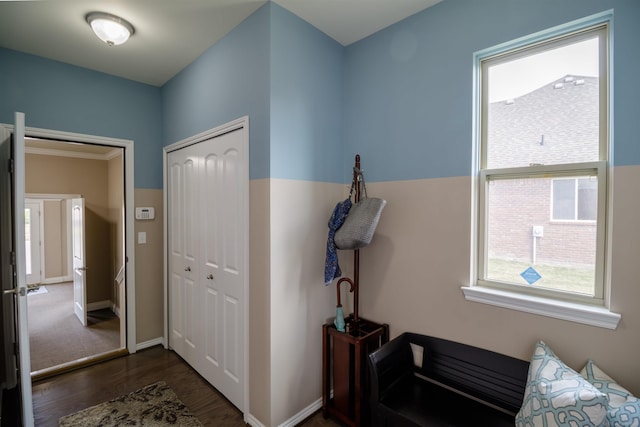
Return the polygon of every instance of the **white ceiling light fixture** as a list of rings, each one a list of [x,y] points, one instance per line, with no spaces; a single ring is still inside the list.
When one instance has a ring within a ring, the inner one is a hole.
[[[135,31],[133,26],[127,21],[117,16],[108,13],[100,12],[92,12],[86,15],[86,21],[92,28],[95,34],[109,46],[120,45],[126,42]]]

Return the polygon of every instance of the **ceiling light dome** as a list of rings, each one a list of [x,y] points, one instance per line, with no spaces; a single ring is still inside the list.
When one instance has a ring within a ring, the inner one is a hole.
[[[119,45],[125,43],[134,32],[133,26],[127,21],[117,16],[111,14],[100,12],[91,12],[86,16],[86,20],[92,28],[95,34],[109,46]]]

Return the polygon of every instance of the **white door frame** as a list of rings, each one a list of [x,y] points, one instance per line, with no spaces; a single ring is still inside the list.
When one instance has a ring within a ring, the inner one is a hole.
[[[164,256],[164,271],[163,275],[164,285],[164,332],[163,339],[165,348],[169,348],[169,311],[168,288],[169,284],[168,275],[169,262],[168,257],[168,208],[167,204],[168,196],[168,179],[167,166],[168,154],[173,151],[228,133],[241,128],[245,129],[246,142],[244,141],[247,151],[247,160],[249,156],[249,116],[245,116],[169,145],[163,148],[163,194],[164,246],[163,250]],[[250,314],[249,303],[250,299],[249,290],[250,279],[249,274],[249,238],[250,234],[249,221],[250,202],[248,190],[245,201],[246,211],[242,213],[247,232],[243,243],[245,250],[244,258],[245,262],[244,268],[245,272],[244,295],[245,300],[244,321],[244,373],[245,377],[243,386],[244,392],[242,411],[246,422],[250,411],[249,400],[249,326]]]
[[[130,140],[120,139],[84,134],[37,128],[25,127],[25,137],[29,137],[58,140],[72,142],[100,144],[124,149],[125,175],[125,221],[126,269],[126,288],[127,350],[131,353],[136,353],[136,322],[135,299],[135,277],[134,214],[135,210],[134,201],[134,142]],[[3,127],[13,132],[14,125],[0,124]]]

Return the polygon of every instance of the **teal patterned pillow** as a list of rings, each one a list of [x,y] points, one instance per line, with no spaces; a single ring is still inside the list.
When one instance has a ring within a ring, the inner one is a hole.
[[[523,404],[515,419],[517,427],[608,427],[607,412],[607,396],[599,391],[579,374],[562,362],[544,342],[539,341],[536,345],[531,358]]]
[[[618,384],[598,367],[591,359],[587,363],[580,373],[586,379],[599,390],[607,395],[609,400],[607,417],[611,427],[640,427],[640,400],[624,388]]]

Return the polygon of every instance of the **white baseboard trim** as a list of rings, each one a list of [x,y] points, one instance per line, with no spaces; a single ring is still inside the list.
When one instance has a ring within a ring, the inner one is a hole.
[[[299,424],[308,418],[315,413],[318,409],[322,408],[322,398],[320,398],[308,406],[288,420],[278,426],[279,427],[293,427]]]
[[[252,415],[251,414],[247,414],[244,419],[245,423],[253,427],[266,427],[261,422]]]
[[[141,343],[137,343],[136,347],[136,351],[142,350],[148,348],[158,345],[164,345],[164,342],[162,337],[158,337],[158,338],[146,341]]]
[[[117,317],[120,317],[120,312],[119,307],[112,303],[111,306],[112,311],[116,314]]]
[[[52,284],[63,283],[73,281],[73,276],[62,276],[58,277],[51,277],[41,280],[40,283],[45,285],[48,284]]]
[[[322,397],[317,400],[292,417],[277,427],[293,427],[298,425],[305,420],[313,415],[317,411],[322,408]],[[266,427],[262,423],[251,414],[247,414],[244,419],[245,423],[253,427]],[[333,390],[331,390],[330,394],[333,398]]]
[[[293,427],[298,425],[305,420],[315,413],[316,411],[322,407],[322,400],[321,398],[308,406],[288,420],[278,426],[279,427]],[[244,419],[245,423],[253,427],[266,427],[260,421],[251,414],[247,414]]]
[[[87,304],[87,310],[88,312],[112,307],[112,302],[108,300],[103,300],[105,301],[101,301]]]

